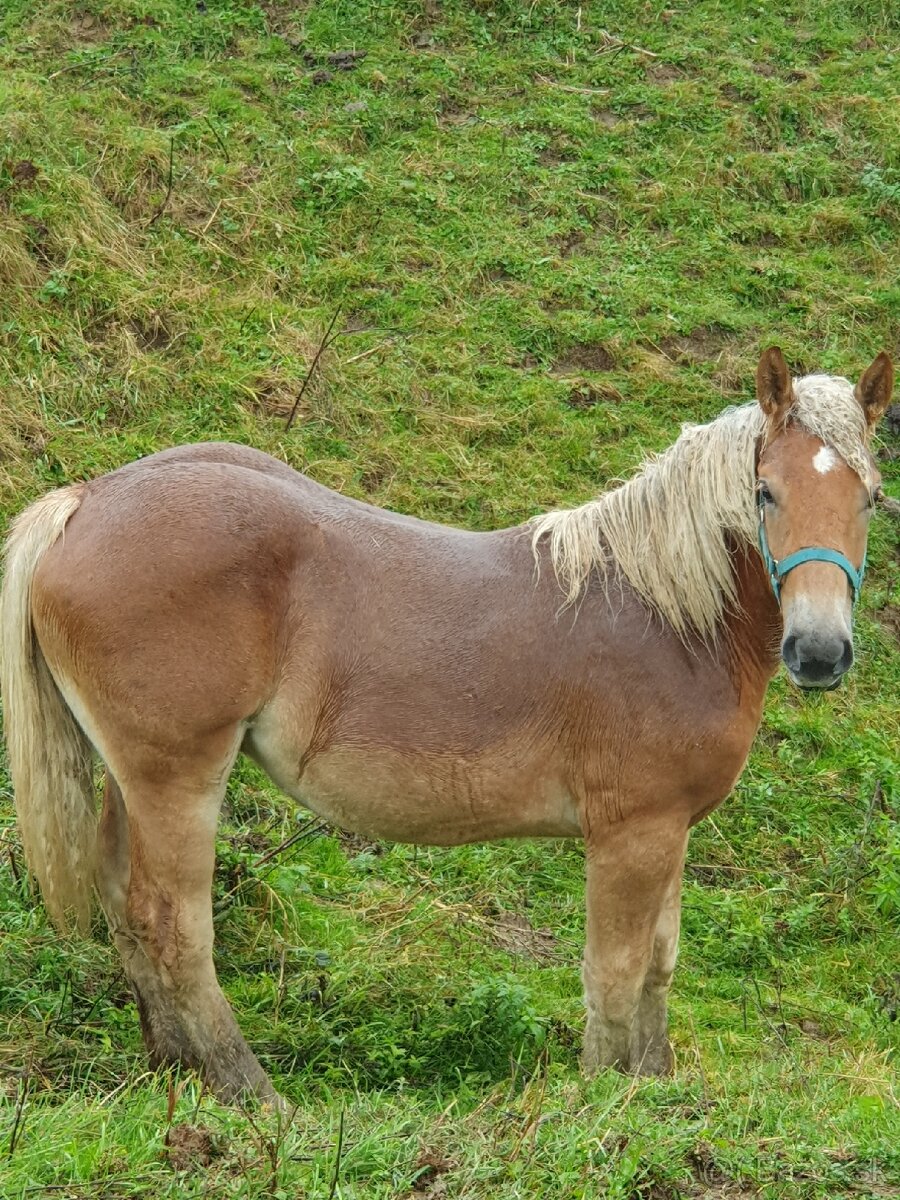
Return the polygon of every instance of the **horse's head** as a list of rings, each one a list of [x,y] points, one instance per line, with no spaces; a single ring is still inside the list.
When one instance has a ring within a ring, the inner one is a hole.
[[[792,382],[782,352],[774,347],[763,354],[757,372],[757,396],[768,423],[757,472],[760,547],[783,618],[782,656],[793,682],[804,688],[831,688],[837,686],[853,660],[851,609],[863,581],[868,525],[881,480],[867,446],[870,433],[889,404],[893,381],[891,358],[881,352],[854,388],[844,379],[821,375]],[[852,467],[831,444],[808,431],[801,409],[808,403],[824,413],[833,406],[835,430],[841,430],[841,423],[858,426],[855,438],[844,428],[846,443],[857,446]]]

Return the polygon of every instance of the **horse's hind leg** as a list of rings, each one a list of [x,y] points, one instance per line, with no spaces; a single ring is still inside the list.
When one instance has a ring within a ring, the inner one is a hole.
[[[670,973],[669,952],[661,953],[671,943],[664,917],[674,880],[680,877],[686,840],[684,824],[669,818],[630,820],[604,829],[587,844],[587,931],[583,975],[587,1013],[583,1061],[588,1073],[607,1066],[651,1075],[669,1069],[669,1053],[665,1030],[665,991]],[[655,978],[657,956],[660,978]]]
[[[99,834],[98,888],[109,925],[137,1001],[144,1037],[153,1065],[180,1062],[197,1069],[213,1092],[228,1102],[252,1094],[270,1102],[278,1099],[269,1079],[244,1040],[216,978],[213,962],[212,886],[216,822],[224,791],[224,777],[205,787],[130,781],[122,793],[115,779],[108,775]]]
[[[98,837],[97,888],[112,938],[119,952],[138,1007],[143,1036],[153,1065],[181,1061],[185,1047],[183,1030],[175,1008],[160,985],[157,969],[148,953],[129,912],[129,898],[131,878],[131,845],[129,821],[121,791],[111,773],[107,772]]]

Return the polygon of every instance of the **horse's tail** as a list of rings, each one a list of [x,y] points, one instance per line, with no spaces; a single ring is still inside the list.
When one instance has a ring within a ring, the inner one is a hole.
[[[67,928],[73,916],[78,929],[86,931],[91,915],[97,822],[92,781],[92,749],[53,679],[34,633],[32,614],[32,583],[41,558],[63,533],[66,523],[82,502],[85,485],[77,484],[49,493],[25,510],[14,522],[5,547],[5,575],[0,596],[0,682],[4,706],[5,737],[21,837],[29,869],[38,882],[51,918],[62,929]]]

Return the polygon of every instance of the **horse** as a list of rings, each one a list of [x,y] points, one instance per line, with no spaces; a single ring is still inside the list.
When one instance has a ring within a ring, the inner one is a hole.
[[[552,512],[513,528],[479,533],[426,522],[346,498],[246,445],[208,443],[172,448],[43,496],[16,518],[8,539],[0,615],[5,730],[23,847],[52,919],[61,927],[87,928],[95,889],[134,995],[151,1063],[188,1065],[224,1101],[280,1099],[239,1029],[214,972],[212,896],[215,828],[230,772],[240,752],[257,761],[283,792],[333,824],[371,837],[444,846],[513,836],[583,838],[586,846],[585,1069],[660,1075],[673,1069],[666,1004],[678,946],[681,881],[689,830],[728,795],[743,769],[780,656],[800,688],[836,687],[852,662],[852,606],[862,582],[868,521],[880,483],[869,435],[890,401],[894,370],[886,353],[878,356],[856,384],[823,373],[792,379],[781,351],[771,347],[758,360],[755,400],[693,427],[629,481],[576,508]],[[102,808],[97,817],[92,771],[97,758],[106,766]]]

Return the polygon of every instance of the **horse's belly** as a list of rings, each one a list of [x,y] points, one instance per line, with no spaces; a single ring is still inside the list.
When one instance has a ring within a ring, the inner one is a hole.
[[[344,829],[387,840],[437,845],[448,845],[515,836],[581,836],[581,829],[574,801],[562,782],[538,770],[530,773],[485,754],[472,761],[451,755],[410,755],[384,748],[336,747],[316,755],[293,777],[265,758],[264,747],[256,747],[256,756],[281,788],[316,813]]]

